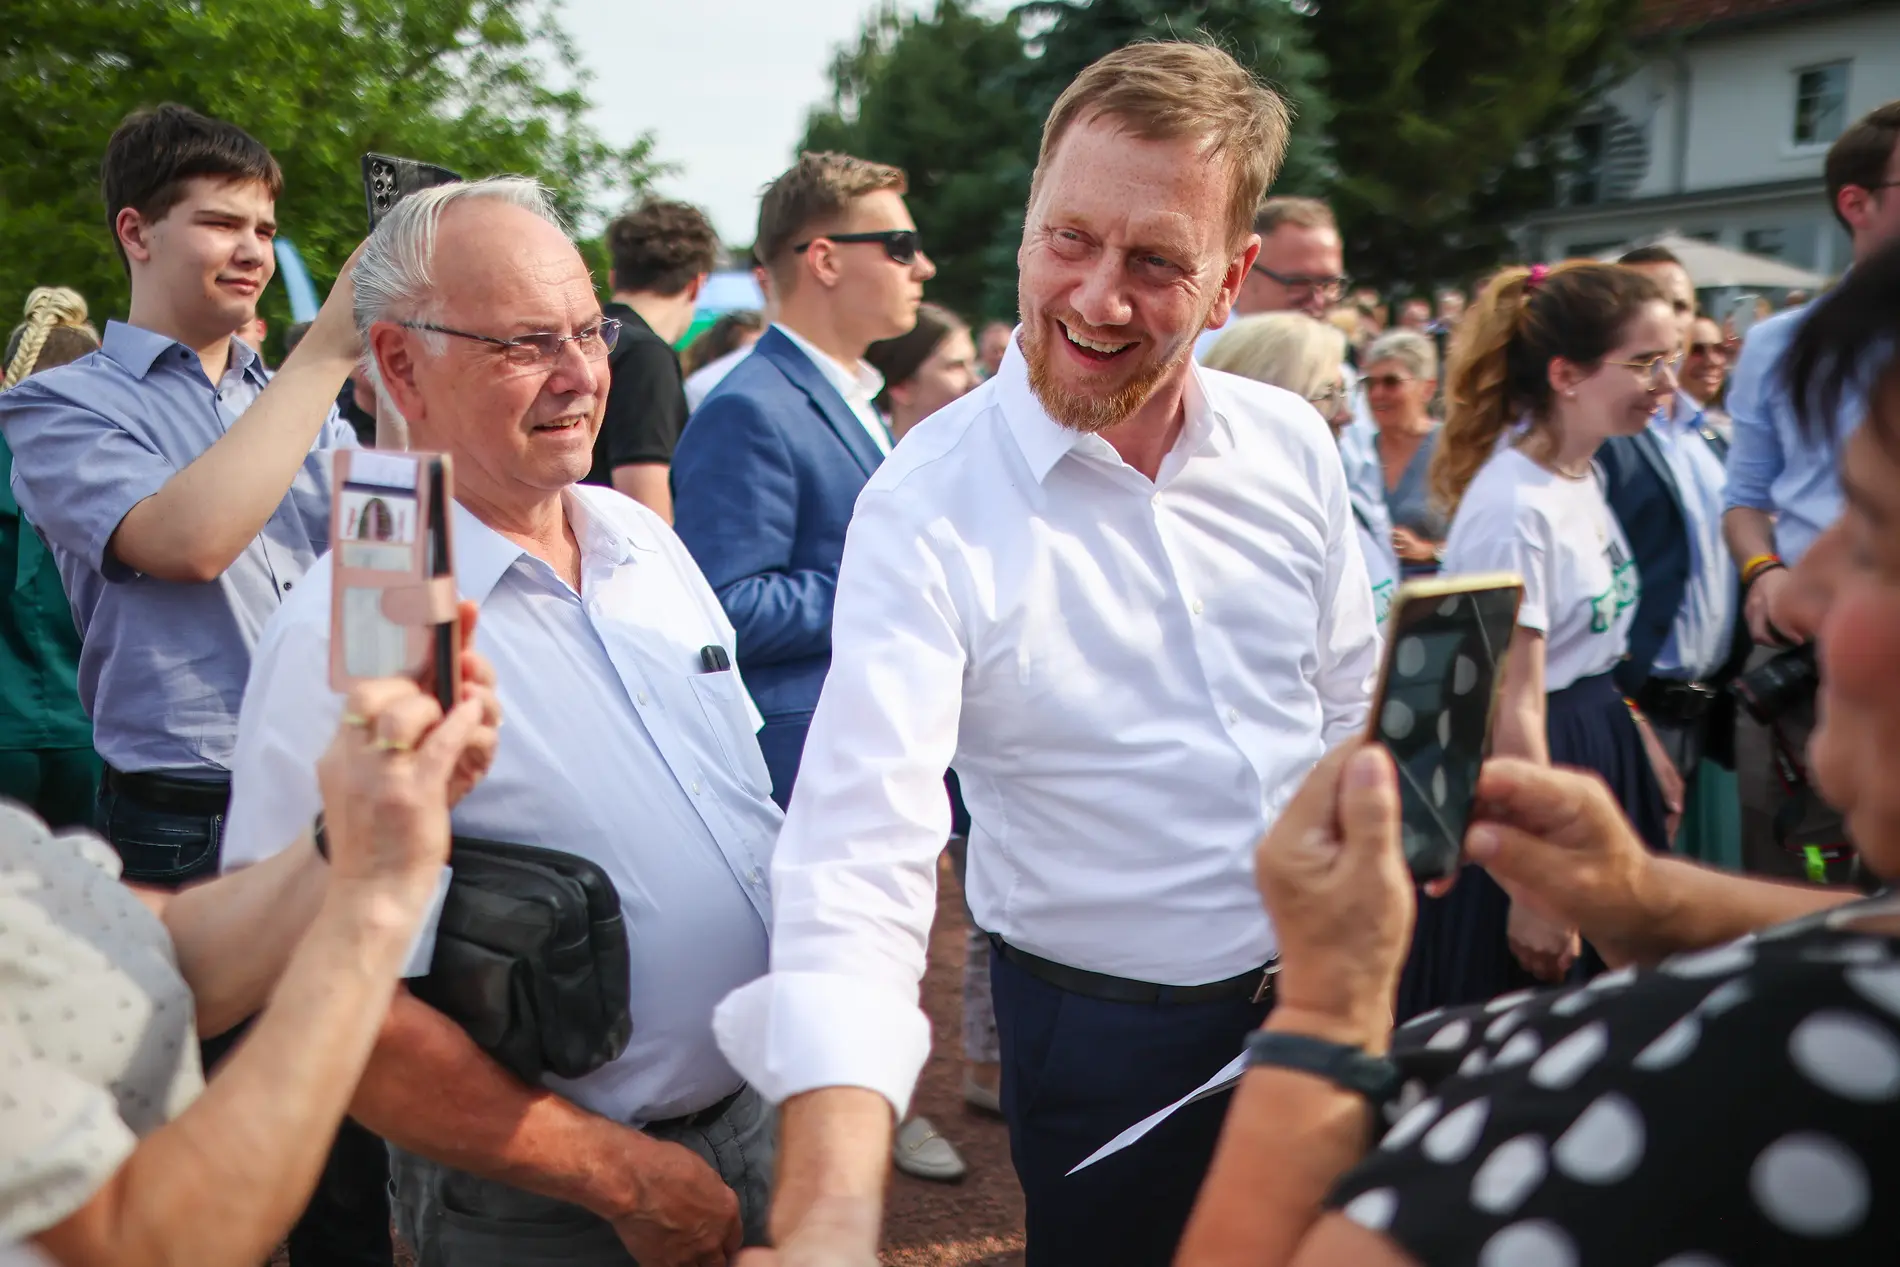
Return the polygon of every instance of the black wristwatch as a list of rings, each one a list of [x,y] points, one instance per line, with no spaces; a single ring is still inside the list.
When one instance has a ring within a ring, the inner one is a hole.
[[[1250,1035],[1246,1044],[1249,1068],[1270,1067],[1290,1069],[1317,1075],[1345,1089],[1359,1093],[1375,1104],[1382,1104],[1397,1094],[1403,1079],[1395,1063],[1388,1058],[1370,1055],[1363,1049],[1304,1035],[1263,1029]]]
[[[319,857],[328,863],[329,859],[325,815],[320,810],[313,821],[312,832],[312,837],[315,850]]]

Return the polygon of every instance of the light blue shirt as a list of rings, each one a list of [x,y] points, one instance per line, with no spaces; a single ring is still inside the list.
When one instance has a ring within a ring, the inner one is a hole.
[[[1839,517],[1844,506],[1838,471],[1839,444],[1863,421],[1864,394],[1853,390],[1844,398],[1832,440],[1802,436],[1781,370],[1783,359],[1806,313],[1804,308],[1775,315],[1751,329],[1731,377],[1726,404],[1733,420],[1732,444],[1727,465],[1727,506],[1752,508],[1774,514],[1776,550],[1789,566],[1798,562],[1815,539]]]
[[[333,409],[277,511],[221,578],[207,583],[175,583],[134,572],[108,553],[108,541],[127,513],[213,445],[264,389],[269,376],[253,349],[233,338],[227,370],[214,388],[194,350],[137,326],[110,322],[100,352],[33,376],[0,396],[0,428],[15,457],[11,485],[20,507],[51,547],[82,639],[77,681],[101,757],[121,771],[177,770],[219,773],[229,769],[251,651],[284,596],[328,546],[331,489],[323,450],[357,445],[354,435]]]
[[[475,644],[495,667],[504,722],[491,771],[453,810],[454,829],[465,835],[556,849],[589,859],[606,871],[621,899],[628,942],[632,1038],[622,1055],[581,1079],[545,1078],[546,1085],[593,1112],[635,1125],[697,1112],[739,1088],[740,1079],[715,1046],[710,1016],[720,997],[765,973],[772,907],[768,873],[782,820],[755,736],[760,720],[736,668],[706,673],[701,649],[717,644],[736,661],[732,626],[690,555],[662,520],[613,490],[575,484],[563,496],[563,508],[581,553],[579,592],[543,562],[457,504],[454,511],[455,574],[459,594],[482,609]],[[329,679],[332,573],[327,555],[272,620],[258,649],[245,703],[223,854],[226,870],[261,861],[295,842],[321,805],[315,764],[337,728],[344,704]]]
[[[1683,603],[1654,664],[1653,673],[1662,677],[1703,680],[1713,675],[1729,657],[1737,608],[1739,584],[1735,566],[1722,537],[1721,517],[1724,510],[1727,478],[1722,462],[1704,435],[1709,429],[1700,406],[1686,395],[1678,393],[1673,412],[1660,409],[1648,428],[1669,464],[1686,520],[1691,560]]]
[[[1356,415],[1355,420],[1344,428],[1340,436],[1340,452],[1354,506],[1367,517],[1369,529],[1390,545],[1392,534],[1392,521],[1387,501],[1383,467],[1377,451],[1378,428],[1370,419]]]

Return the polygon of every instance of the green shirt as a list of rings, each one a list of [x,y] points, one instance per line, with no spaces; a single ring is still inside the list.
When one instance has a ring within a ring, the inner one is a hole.
[[[54,559],[32,526],[23,519],[11,491],[12,453],[0,440],[0,750],[91,748],[93,731],[77,694],[76,678],[80,641]]]

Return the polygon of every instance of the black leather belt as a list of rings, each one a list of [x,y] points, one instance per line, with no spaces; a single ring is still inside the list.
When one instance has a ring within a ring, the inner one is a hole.
[[[105,790],[153,809],[195,815],[218,815],[228,811],[230,797],[230,776],[187,777],[159,772],[122,773],[108,765],[103,770],[102,784]]]
[[[1032,954],[1010,944],[994,933],[987,935],[998,954],[1044,982],[1068,992],[1103,1001],[1149,1005],[1192,1004],[1243,998],[1258,1003],[1272,997],[1273,979],[1279,968],[1277,958],[1266,965],[1224,980],[1192,986],[1171,986],[1128,979],[1067,966]]]
[[[685,1129],[698,1129],[712,1124],[724,1116],[734,1105],[747,1088],[743,1084],[739,1089],[706,1108],[691,1114],[648,1124],[647,1130],[660,1129],[671,1131]]]
[[[1700,721],[1706,716],[1719,694],[1717,688],[1701,681],[1689,681],[1652,677],[1643,686],[1636,699],[1637,704],[1652,719],[1676,725],[1686,725]]]

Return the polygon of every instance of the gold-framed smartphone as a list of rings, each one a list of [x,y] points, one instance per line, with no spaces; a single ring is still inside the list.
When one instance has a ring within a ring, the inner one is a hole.
[[[1386,746],[1397,766],[1401,799],[1401,841],[1413,877],[1423,881],[1451,875],[1458,867],[1480,769],[1488,752],[1499,692],[1523,589],[1523,579],[1515,573],[1490,573],[1409,581],[1400,587],[1386,625],[1386,646],[1369,725],[1371,739]]]

